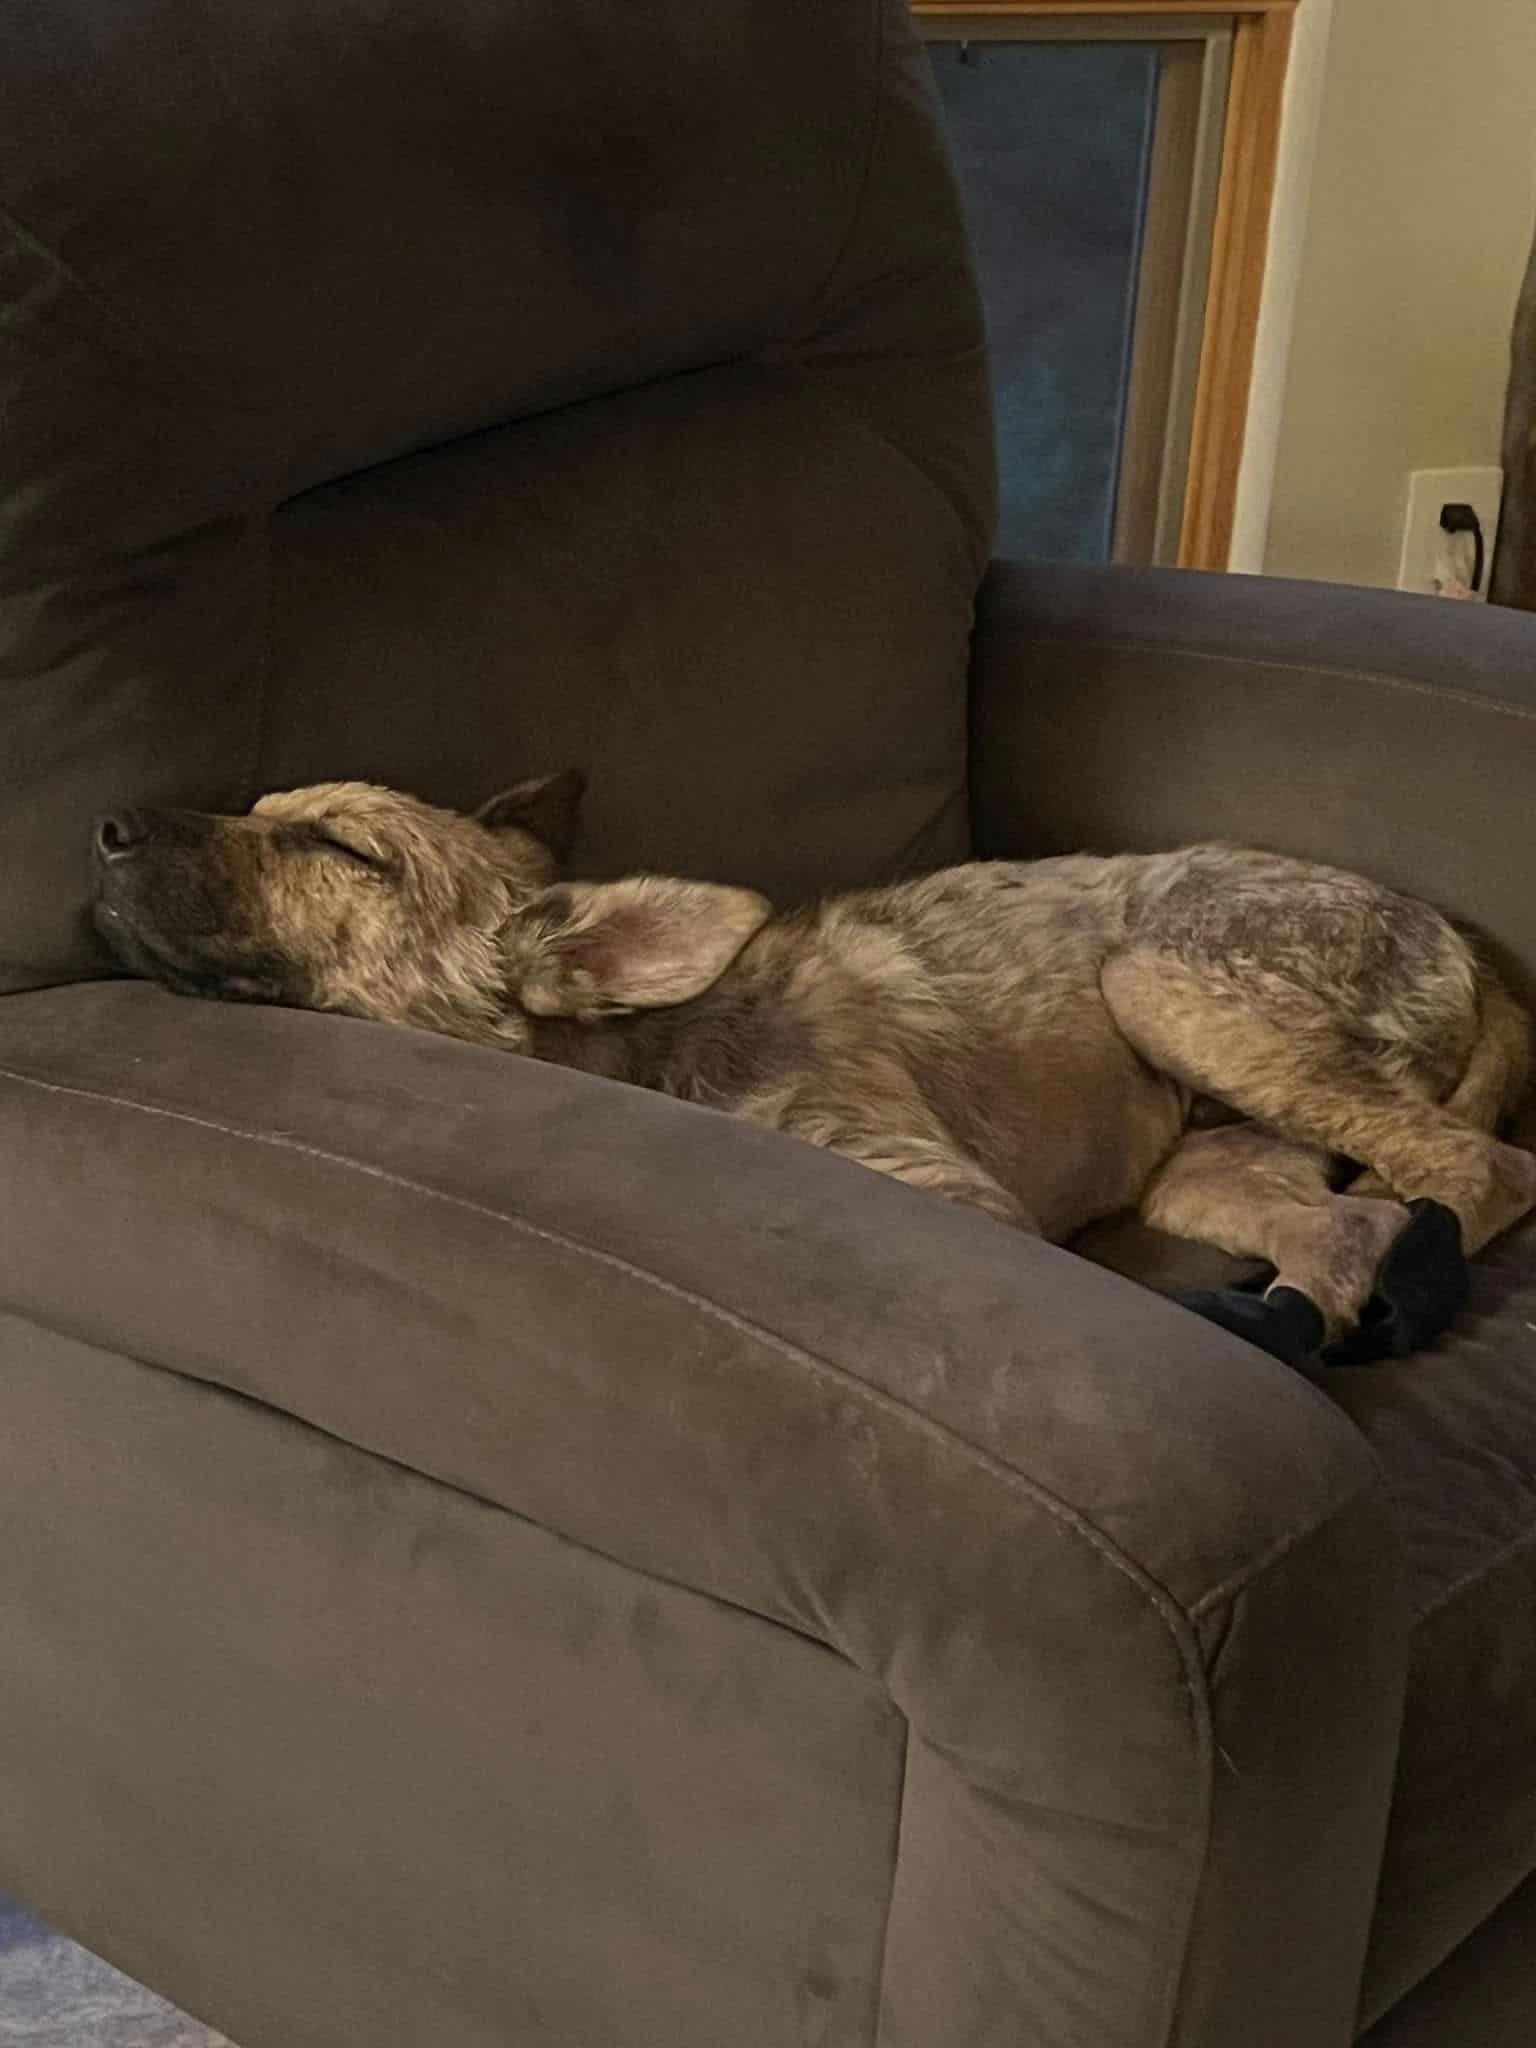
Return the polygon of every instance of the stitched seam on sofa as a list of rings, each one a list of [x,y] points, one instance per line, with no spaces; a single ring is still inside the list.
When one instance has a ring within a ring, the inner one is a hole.
[[[1224,1640],[1236,1618],[1235,1609],[1237,1601],[1253,1589],[1255,1579],[1251,1577],[1241,1585],[1234,1588],[1229,1605],[1233,1611],[1229,1612],[1223,1634]],[[1352,1499],[1344,1503],[1345,1508],[1353,1505],[1354,1501],[1365,1498],[1377,1488],[1374,1479],[1358,1490]],[[1277,1545],[1268,1555],[1266,1562],[1276,1562],[1292,1548],[1293,1544],[1287,1543],[1282,1552]],[[1209,1673],[1215,1669],[1220,1652],[1219,1647],[1204,1668],[1207,1688],[1209,1683]],[[1184,1972],[1188,1962],[1187,1950],[1180,1963],[1178,1989],[1182,1992]],[[1305,1534],[1311,1535],[1319,1532],[1331,1518],[1325,1518]],[[1222,1751],[1223,1758],[1236,1776],[1236,1767],[1232,1765],[1230,1758]],[[1212,1717],[1212,1740],[1214,1746],[1214,1717]],[[1394,1753],[1397,1747],[1397,1737],[1393,1738]],[[1207,1690],[1207,1708],[1209,1712],[1209,1696]],[[1361,1962],[1363,1967],[1365,1958],[1362,1953]],[[1194,1904],[1198,1908],[1198,1895]],[[1210,1844],[1207,1836],[1207,1849]]]
[[[271,1133],[250,1131],[161,1106],[45,1079],[3,1066],[0,1078],[47,1093],[65,1095],[211,1131],[229,1139],[295,1152],[504,1224],[508,1228],[592,1258],[761,1342],[813,1376],[856,1385],[863,1397],[947,1450],[957,1451],[1078,1535],[1104,1562],[1133,1585],[1164,1626],[1179,1660],[1198,1777],[1197,1848],[1192,1846],[1183,1901],[1171,1886],[1169,1926],[1183,1925],[1171,1949],[1160,1997],[1149,1990],[1149,2004],[1162,2008],[1161,2041],[1171,2040],[1202,1874],[1208,1859],[1213,1807],[1214,1730],[1203,1665],[1191,1624],[1168,1591],[1088,1520],[1025,1474],[857,1376],[741,1315],[603,1249],[576,1238],[352,1158]]]
[[[1195,1723],[1196,1754],[1202,1768],[1198,1818],[1200,1845],[1198,1864],[1190,1873],[1183,1938],[1172,1956],[1163,1982],[1146,2003],[1161,2008],[1162,2043],[1170,2041],[1187,1960],[1189,1935],[1208,1852],[1213,1803],[1211,1795],[1211,1758],[1214,1753],[1208,1699],[1202,1682],[1198,1710],[1190,1716]],[[877,2037],[882,2040],[887,2008],[884,1977],[900,1852],[900,1824],[905,1815],[912,1723],[904,1721],[907,1748],[904,1754],[901,1797],[898,1809],[896,1852],[881,1951],[877,2013]],[[1050,1819],[1077,1818],[1068,1809],[1034,1801],[1011,1801],[1010,1810],[1044,1814]],[[1152,1827],[1136,1828],[1127,1825],[1117,1828],[1094,1817],[1094,1826],[1136,1839],[1161,1838],[1167,1831]]]
[[[1042,647],[1069,649],[1080,655],[1090,650],[1137,655],[1160,655],[1222,667],[1252,669],[1371,684],[1386,690],[1502,713],[1522,722],[1536,723],[1536,710],[1467,688],[1429,683],[1384,672],[1281,659],[1265,654],[1244,655],[1181,646],[1170,642],[1012,632],[1003,625],[979,624],[977,634],[978,667],[986,661],[987,643],[996,636],[1031,649]]]
[[[1187,1610],[1191,1621],[1197,1623],[1217,1604],[1251,1588],[1266,1571],[1283,1560],[1291,1550],[1323,1529],[1331,1521],[1377,1490],[1378,1478],[1374,1473],[1368,1480],[1331,1504],[1311,1523],[1286,1532],[1272,1543],[1268,1549],[1202,1595]]]
[[[1490,1576],[1525,1551],[1536,1549],[1536,1530],[1527,1530],[1513,1538],[1490,1557],[1460,1575],[1446,1587],[1441,1589],[1414,1617],[1414,1626],[1418,1627],[1435,1617],[1469,1587]]]

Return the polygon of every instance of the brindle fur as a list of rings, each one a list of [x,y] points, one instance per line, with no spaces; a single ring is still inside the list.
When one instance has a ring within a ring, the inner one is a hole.
[[[190,992],[287,1003],[412,1024],[627,1081],[746,1117],[1055,1240],[1131,1206],[1162,1228],[1272,1262],[1276,1281],[1316,1300],[1332,1336],[1352,1325],[1417,1196],[1452,1208],[1471,1252],[1536,1204],[1536,1158],[1491,1135],[1523,1090],[1530,1065],[1531,1023],[1469,941],[1429,907],[1338,870],[1217,844],[1157,855],[978,863],[779,914],[751,891],[657,877],[555,884],[552,843],[569,835],[578,782],[524,783],[471,820],[366,784],[332,783],[265,796],[247,817],[131,813],[125,850],[102,851],[98,923],[128,965]],[[1192,1110],[1208,1098],[1249,1121],[1192,1129]],[[1334,1192],[1339,1154],[1371,1170],[1347,1197]]]

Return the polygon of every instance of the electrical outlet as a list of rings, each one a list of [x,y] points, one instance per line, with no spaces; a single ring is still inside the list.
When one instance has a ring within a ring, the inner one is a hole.
[[[1475,514],[1483,537],[1483,569],[1472,597],[1485,601],[1501,506],[1504,473],[1498,467],[1471,467],[1460,469],[1423,470],[1411,473],[1397,587],[1402,590],[1440,595],[1448,582],[1470,583],[1475,544],[1472,535],[1448,535],[1439,524],[1444,506],[1469,505]]]

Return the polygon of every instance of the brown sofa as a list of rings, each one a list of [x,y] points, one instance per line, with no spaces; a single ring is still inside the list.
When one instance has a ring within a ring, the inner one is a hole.
[[[25,0],[0,19],[0,1615],[0,1887],[251,2048],[1435,2048],[1529,2042],[1536,1971],[1536,1235],[1516,1232],[1479,1262],[1473,1309],[1433,1355],[1310,1383],[1129,1279],[1191,1279],[1216,1263],[1120,1223],[1053,1250],[771,1134],[603,1082],[347,1019],[188,1002],[110,975],[85,922],[87,820],[116,800],[239,804],[267,785],[351,773],[470,802],[521,772],[578,761],[593,777],[586,867],[647,863],[797,892],[981,852],[1160,846],[1218,833],[1347,862],[1437,897],[1535,967],[1536,621],[1423,601],[1237,579],[997,565],[986,572],[993,493],[982,337],[962,232],[910,30],[895,0],[523,0]]]

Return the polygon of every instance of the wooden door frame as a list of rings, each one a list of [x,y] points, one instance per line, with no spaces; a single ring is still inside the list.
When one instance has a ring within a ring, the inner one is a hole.
[[[916,18],[1112,16],[1131,19],[1220,14],[1233,20],[1233,45],[1220,174],[1178,555],[1179,566],[1224,570],[1230,553],[1263,283],[1295,0],[1110,0],[913,0]]]

